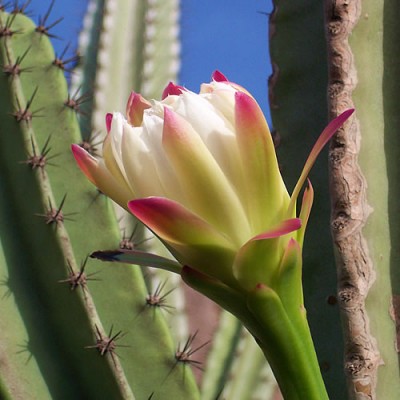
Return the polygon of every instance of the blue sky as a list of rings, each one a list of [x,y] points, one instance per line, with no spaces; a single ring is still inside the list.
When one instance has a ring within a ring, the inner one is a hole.
[[[182,0],[181,15],[182,64],[180,78],[181,82],[191,90],[198,91],[199,83],[209,80],[211,71],[218,69],[226,75],[229,79],[238,83],[247,88],[256,98],[266,112],[267,106],[267,83],[270,70],[268,43],[268,17],[260,12],[267,12],[271,10],[270,0]]]
[[[270,12],[272,8],[270,0],[181,0],[181,18],[182,62],[180,76],[180,83],[192,90],[197,91],[201,83],[208,81],[213,70],[218,69],[226,75],[229,79],[238,83],[245,87],[254,95],[266,114],[268,114],[267,95],[267,83],[270,72],[268,41],[268,16],[262,13]],[[87,4],[87,0],[56,0],[54,7],[48,21],[50,23],[63,16],[64,20],[51,31],[64,40],[53,40],[57,53],[61,52],[67,43],[71,42],[71,48],[76,48],[78,36]],[[50,0],[33,0],[29,8],[32,17],[37,22],[39,16],[45,14],[51,2]]]

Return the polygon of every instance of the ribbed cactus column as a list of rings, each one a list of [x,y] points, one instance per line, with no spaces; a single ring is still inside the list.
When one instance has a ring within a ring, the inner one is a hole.
[[[400,38],[399,20],[400,12],[398,3],[393,1],[368,1],[326,1],[326,10],[328,39],[330,54],[330,110],[332,117],[353,104],[356,109],[355,117],[348,122],[333,141],[330,156],[332,183],[332,227],[336,246],[339,283],[339,295],[345,338],[345,366],[348,378],[349,394],[350,399],[398,399],[400,394],[398,344],[399,310],[399,157],[399,135],[400,125],[398,99],[400,66],[396,49]]]
[[[81,105],[73,95],[69,95],[63,71],[48,40],[46,26],[36,26],[23,15],[0,12],[0,140],[0,245],[1,308],[0,329],[0,398],[16,399],[116,398],[120,399],[177,398],[198,399],[199,395],[190,370],[174,356],[176,349],[160,309],[150,304],[141,271],[127,266],[94,263],[86,258],[94,249],[118,247],[120,236],[112,205],[79,172],[70,149],[71,143],[82,143],[77,118]]]
[[[148,98],[160,99],[163,89],[169,81],[176,81],[180,63],[179,24],[179,0],[173,0],[139,0],[92,0],[89,4],[88,12],[85,18],[84,28],[80,36],[80,53],[84,54],[82,65],[77,69],[77,73],[72,79],[74,89],[81,93],[92,93],[92,99],[82,106],[85,112],[80,121],[84,136],[95,136],[94,142],[100,142],[105,132],[105,124],[104,120],[106,113],[116,111],[124,112],[131,91],[135,91]],[[188,334],[187,324],[183,308],[183,294],[179,286],[179,279],[175,276],[157,270],[144,272],[150,290],[155,290],[160,283],[164,285],[165,292],[170,292],[169,301],[175,312],[166,315],[171,325],[177,342],[184,340]],[[119,224],[128,238],[135,230],[135,242],[143,242],[145,249],[160,253],[166,251],[160,243],[140,226],[124,211],[117,209]]]
[[[81,86],[81,91],[88,91],[93,93],[94,101],[94,108],[88,111],[93,131],[104,131],[104,116],[106,112],[118,111],[124,111],[129,94],[133,90],[140,93],[147,98],[160,98],[163,89],[170,80],[176,81],[180,63],[179,26],[179,0],[117,0],[91,0],[83,31],[80,37],[80,51],[87,54],[82,67],[78,69],[78,76],[73,79],[73,84],[77,89]]]
[[[328,69],[324,25],[324,12],[322,2],[314,0],[296,1],[275,1],[275,8],[270,18],[270,35],[271,56],[274,72],[269,81],[270,101],[272,120],[275,131],[274,135],[282,174],[290,190],[298,178],[292,171],[299,171],[316,137],[326,124],[328,116],[326,94]],[[342,361],[343,343],[336,297],[336,276],[329,224],[330,206],[328,177],[327,153],[323,152],[309,176],[315,189],[315,199],[305,240],[303,270],[303,277],[305,304],[313,338],[329,396],[333,399],[344,399],[346,392]]]

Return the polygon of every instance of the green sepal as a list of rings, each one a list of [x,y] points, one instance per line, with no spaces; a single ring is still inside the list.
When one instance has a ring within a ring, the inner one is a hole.
[[[234,315],[254,334],[258,329],[256,321],[253,318],[246,305],[246,298],[241,292],[237,291],[217,280],[201,273],[185,265],[182,270],[181,276],[185,283],[194,289],[212,300],[226,310]]]
[[[299,245],[295,239],[291,239],[288,244],[280,265],[276,283],[277,292],[290,319],[297,319],[299,313],[303,312],[304,307],[303,302],[302,275],[302,252]]]

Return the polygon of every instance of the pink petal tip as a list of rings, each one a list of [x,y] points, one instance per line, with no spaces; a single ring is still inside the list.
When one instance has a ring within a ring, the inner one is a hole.
[[[163,100],[170,95],[178,95],[182,94],[186,90],[183,86],[177,85],[172,82],[169,82],[169,83],[164,90],[162,94],[162,100]]]
[[[107,113],[106,115],[105,122],[106,120],[106,125],[107,133],[109,133],[111,129],[112,120],[113,118],[113,114],[111,113]]]
[[[229,82],[229,81],[225,75],[220,72],[220,71],[217,70],[213,72],[212,76],[212,80],[216,82]]]
[[[256,240],[260,240],[276,238],[280,236],[283,236],[289,233],[297,230],[300,229],[302,223],[300,218],[292,218],[294,219],[289,219],[284,221],[278,226],[268,231],[258,235],[251,239],[251,241]]]

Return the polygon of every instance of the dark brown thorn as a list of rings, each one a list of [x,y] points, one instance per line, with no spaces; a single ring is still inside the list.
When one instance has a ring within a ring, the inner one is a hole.
[[[136,246],[134,242],[133,241],[137,228],[138,225],[136,224],[134,228],[130,237],[126,237],[125,228],[124,231],[122,239],[120,242],[119,247],[120,249],[133,250]]]
[[[26,366],[29,363],[33,356],[33,352],[31,348],[31,344],[29,340],[25,340],[25,344],[18,344],[18,347],[22,349],[18,351],[16,351],[16,354],[20,354],[28,352],[29,354],[25,363]]]
[[[94,140],[99,136],[100,132],[92,133],[94,132],[92,132],[87,140],[84,140],[78,145],[87,151],[89,153],[94,156],[98,157],[101,155],[97,153],[97,146],[98,146],[104,141],[100,139],[97,141]]]
[[[8,64],[3,66],[3,71],[7,76],[11,76],[12,78],[19,75],[23,72],[28,72],[32,70],[33,68],[31,67],[21,68],[21,64],[31,48],[31,46],[29,46],[25,52],[20,56],[17,57],[14,64],[12,64],[9,56],[7,52]]]
[[[103,197],[107,199],[107,195],[106,197],[103,192],[97,188],[94,188],[94,189],[96,193],[89,204],[88,207],[89,209],[99,198]]]
[[[80,57],[77,54],[69,58],[64,58],[66,53],[69,48],[71,44],[70,42],[64,49],[60,55],[56,55],[55,59],[53,60],[52,65],[53,65],[66,72],[72,72],[78,62]],[[73,63],[72,67],[67,67],[67,63],[68,65],[69,63]]]
[[[189,335],[189,336],[182,349],[178,346],[175,356],[176,361],[181,363],[191,365],[196,368],[203,370],[200,366],[202,364],[199,360],[194,360],[190,357],[211,342],[209,341],[206,342],[194,349],[192,349],[192,345],[197,335],[198,331],[196,331],[193,335]]]
[[[119,248],[122,249],[131,250],[138,249],[139,246],[144,243],[152,239],[153,239],[153,237],[145,238],[137,242],[134,240],[136,233],[138,225],[138,223],[137,223],[134,228],[132,233],[130,237],[125,236],[125,229],[121,242],[120,240]]]
[[[52,1],[44,17],[39,17],[38,25],[35,30],[35,31],[39,33],[47,36],[51,38],[60,39],[59,37],[50,33],[49,30],[52,28],[64,19],[64,17],[62,17],[58,19],[54,22],[48,25],[47,26],[47,21],[49,17],[55,2],[55,0],[52,0]]]
[[[96,345],[85,346],[85,348],[96,348],[99,352],[102,357],[109,353],[115,365],[114,354],[119,355],[115,351],[117,347],[130,347],[127,345],[123,345],[115,343],[126,335],[126,333],[122,334],[122,330],[118,332],[112,336],[113,324],[111,327],[108,336],[103,337],[97,325],[95,325],[96,333]]]
[[[170,313],[172,309],[176,308],[172,306],[167,304],[167,299],[166,299],[169,294],[175,290],[175,288],[173,288],[164,293],[163,292],[164,289],[167,282],[167,280],[159,283],[153,293],[149,293],[147,297],[146,298],[146,305],[152,307],[157,307],[166,311]]]
[[[35,87],[34,91],[31,96],[27,103],[27,107],[28,109],[31,105],[36,95],[38,90],[38,86],[36,86],[36,89]]]
[[[7,7],[8,8],[11,4],[11,1],[5,2],[7,3],[3,3],[3,1],[0,1],[0,11],[5,11]]]
[[[266,11],[258,10],[257,13],[263,15],[267,16],[269,18],[273,12],[273,10],[269,11]]]
[[[20,30],[12,30],[11,27],[15,19],[16,15],[17,14],[11,14],[7,17],[4,26],[0,18],[0,38],[3,37],[10,37],[15,34],[17,33],[21,33],[22,32],[21,28]]]
[[[49,146],[50,134],[44,145],[39,155],[38,153],[37,155],[33,139],[31,136],[31,140],[32,154],[28,154],[28,158],[24,161],[20,161],[20,163],[24,163],[31,166],[32,169],[40,168],[44,168],[47,164],[52,165],[47,161],[50,159],[55,157],[56,155],[50,156],[52,157],[47,157],[48,154],[51,149]]]
[[[15,0],[13,5],[13,9],[9,12],[12,14],[21,14],[28,15],[29,13],[25,11],[31,2],[31,0],[27,0],[22,6],[19,6],[18,1],[19,0]]]
[[[76,90],[72,96],[69,93],[67,99],[64,103],[65,106],[71,109],[77,113],[78,114],[82,115],[87,116],[87,113],[82,111],[80,107],[81,105],[90,99],[91,95],[87,93],[85,93],[79,96],[78,95],[81,89],[80,85]]]
[[[30,108],[38,90],[38,86],[37,86],[29,100],[27,102],[25,109],[22,109],[22,108],[17,97],[16,100],[18,106],[18,110],[17,110],[12,114],[15,118],[17,122],[21,122],[24,121],[29,124],[33,117],[40,117],[39,112],[43,110],[43,108],[38,109],[34,111],[30,111]]]
[[[182,363],[184,367],[187,365],[189,365],[202,371],[204,370],[201,366],[202,362],[198,360],[192,360],[192,355],[201,349],[205,346],[211,342],[208,341],[194,349],[192,349],[192,345],[197,335],[198,331],[196,331],[193,335],[189,335],[189,336],[182,349],[179,343],[175,355],[175,361],[168,373],[163,382],[167,381],[166,380],[172,372],[174,368],[179,364],[177,363]],[[183,381],[185,378],[185,369],[183,369]]]
[[[77,272],[74,271],[68,259],[67,263],[69,271],[69,275],[67,279],[57,281],[60,283],[69,283],[70,285],[71,291],[75,290],[76,288],[81,287],[84,291],[87,285],[87,281],[91,280],[95,281],[100,279],[90,278],[99,272],[97,272],[90,274],[85,274],[85,269],[88,259],[88,255],[81,264],[80,270]]]
[[[6,289],[1,297],[1,301],[2,300],[8,299],[11,296],[12,292],[10,287],[10,283],[11,279],[10,276],[6,276],[5,278],[0,280],[0,286],[2,286],[6,287]]]
[[[48,224],[49,225],[55,223],[56,227],[61,223],[62,223],[66,220],[71,220],[68,216],[76,214],[76,213],[63,214],[62,209],[65,203],[66,197],[67,195],[65,194],[61,201],[60,205],[57,209],[52,206],[50,198],[48,201],[49,201],[49,206],[45,213],[46,214],[34,214],[36,215],[44,218],[47,225]]]

